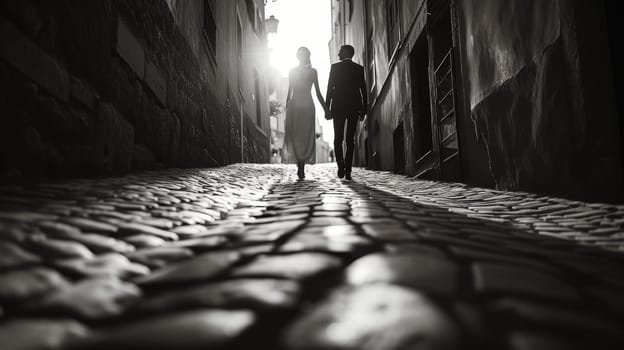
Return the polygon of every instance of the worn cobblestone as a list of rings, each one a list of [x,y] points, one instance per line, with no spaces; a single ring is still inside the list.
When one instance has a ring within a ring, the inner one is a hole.
[[[298,182],[294,166],[241,164],[216,169],[168,170],[112,178],[0,186],[0,345],[1,349],[219,348],[242,349],[470,349],[611,349],[624,347],[624,337],[619,330],[624,326],[624,205],[578,202],[526,193],[475,188],[460,184],[416,180],[388,173],[354,169],[354,182],[336,179],[333,165],[308,166],[306,180]]]

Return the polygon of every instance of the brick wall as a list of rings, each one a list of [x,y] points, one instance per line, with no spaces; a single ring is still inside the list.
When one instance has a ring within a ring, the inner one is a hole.
[[[206,62],[204,53],[194,50],[178,25],[166,1],[130,0],[125,1],[97,0],[86,1],[66,0],[47,2],[28,0],[6,0],[0,5],[0,167],[3,177],[34,176],[84,176],[119,173],[133,170],[172,166],[194,167],[213,166],[240,161],[241,136],[240,106],[245,107],[229,89],[233,69]],[[268,137],[257,127],[246,132],[247,145],[255,145],[245,159],[249,161],[264,161],[269,158]],[[234,44],[226,35],[220,35],[217,61],[226,62]],[[217,16],[220,31],[231,32],[227,25],[229,12]],[[231,2],[216,1],[220,10]],[[195,6],[204,6],[204,1],[188,1]],[[251,77],[244,75],[241,80],[248,81]]]

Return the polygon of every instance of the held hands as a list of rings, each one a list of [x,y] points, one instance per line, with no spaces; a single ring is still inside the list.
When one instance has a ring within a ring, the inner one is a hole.
[[[358,112],[359,119],[360,121],[364,121],[366,117],[366,112],[362,110]]]

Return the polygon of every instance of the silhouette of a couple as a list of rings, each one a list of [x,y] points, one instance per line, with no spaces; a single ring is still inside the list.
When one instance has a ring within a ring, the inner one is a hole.
[[[339,52],[339,62],[332,65],[329,78],[326,99],[324,100],[319,88],[317,71],[311,67],[310,52],[305,46],[298,49],[297,56],[300,64],[289,72],[289,87],[287,95],[286,107],[285,144],[288,151],[296,158],[298,169],[298,177],[302,180],[305,176],[304,166],[307,161],[315,155],[315,109],[311,93],[311,89],[314,84],[317,98],[324,109],[326,119],[333,119],[334,133],[334,152],[338,168],[337,173],[338,177],[351,180],[352,163],[355,145],[354,139],[357,128],[358,121],[364,120],[367,107],[367,92],[364,75],[364,70],[362,66],[353,62],[354,48],[349,45],[343,45]],[[343,148],[343,140],[346,144],[346,155]]]

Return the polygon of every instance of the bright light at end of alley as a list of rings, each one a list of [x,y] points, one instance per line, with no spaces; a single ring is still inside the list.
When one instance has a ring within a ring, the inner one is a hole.
[[[268,19],[272,14],[279,22],[277,33],[269,35],[270,63],[283,77],[287,77],[290,70],[298,65],[296,54],[297,49],[302,46],[309,48],[312,54],[311,58],[313,67],[318,71],[319,83],[323,95],[326,88],[331,63],[329,55],[328,43],[331,38],[331,3],[327,0],[279,0],[275,2],[267,1],[265,9],[265,15]],[[331,122],[323,119],[322,108],[315,99],[318,120],[323,130],[323,139],[333,145],[333,126]]]

